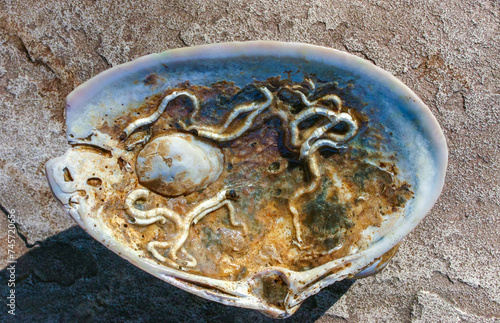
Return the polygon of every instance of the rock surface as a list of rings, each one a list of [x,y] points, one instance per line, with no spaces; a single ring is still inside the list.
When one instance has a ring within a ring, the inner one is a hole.
[[[3,0],[0,4],[0,167],[0,202],[3,214],[15,209],[19,235],[16,239],[17,275],[17,317],[25,321],[250,321],[269,321],[259,313],[215,304],[178,290],[140,271],[95,242],[74,224],[53,199],[44,174],[44,162],[63,153],[67,148],[64,121],[64,98],[75,87],[105,69],[144,55],[173,48],[226,41],[269,40],[302,42],[340,49],[362,57],[391,72],[417,93],[437,117],[447,137],[450,153],[446,183],[442,196],[430,214],[403,243],[399,252],[385,271],[373,277],[337,284],[309,299],[291,320],[329,322],[343,321],[490,322],[500,320],[500,125],[500,4],[494,1],[394,1],[386,0],[333,2],[321,1],[166,1],[116,2],[16,1]],[[2,216],[0,237],[2,268],[6,268],[7,228],[6,214]],[[7,294],[7,273],[5,269],[0,275],[2,300]],[[2,304],[1,321],[13,320]]]

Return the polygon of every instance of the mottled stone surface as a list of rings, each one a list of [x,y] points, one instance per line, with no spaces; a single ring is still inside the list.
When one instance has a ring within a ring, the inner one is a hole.
[[[292,320],[330,322],[342,321],[491,322],[500,319],[500,166],[500,82],[500,4],[495,1],[388,1],[235,1],[145,1],[130,3],[83,1],[74,4],[64,1],[4,1],[0,2],[0,201],[4,210],[16,209],[20,238],[15,241],[19,259],[17,292],[18,316],[27,321],[126,321],[180,320],[221,321],[267,321],[258,313],[214,304],[176,289],[134,268],[88,237],[61,210],[52,197],[44,176],[44,165],[47,160],[60,155],[67,149],[64,121],[64,98],[75,87],[105,69],[147,54],[173,48],[226,41],[273,40],[303,42],[340,49],[365,58],[394,74],[417,93],[436,115],[447,137],[450,153],[447,181],[442,196],[430,214],[403,243],[399,252],[384,272],[373,277],[332,286],[308,301]],[[0,289],[3,300],[7,292],[6,274],[4,270],[0,275]],[[0,232],[2,251],[7,246],[6,233]],[[3,304],[0,319],[10,319]],[[6,232],[6,217],[2,214],[1,229]]]

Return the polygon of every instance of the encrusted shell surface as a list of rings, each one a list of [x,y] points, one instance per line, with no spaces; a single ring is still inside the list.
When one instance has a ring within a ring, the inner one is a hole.
[[[331,49],[309,45],[273,42],[248,42],[210,45],[168,51],[150,55],[105,71],[74,90],[67,98],[67,137],[72,147],[62,156],[46,163],[47,176],[54,195],[82,228],[113,251],[139,267],[163,280],[197,295],[226,304],[254,309],[273,317],[282,318],[292,315],[306,298],[334,282],[349,277],[360,278],[380,271],[394,254],[400,241],[420,222],[436,201],[442,189],[447,162],[447,148],[441,129],[425,104],[410,90],[390,74],[360,58]]]

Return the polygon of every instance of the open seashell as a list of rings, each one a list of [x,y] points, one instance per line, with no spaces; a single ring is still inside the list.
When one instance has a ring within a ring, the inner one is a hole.
[[[436,201],[442,189],[447,161],[446,143],[439,126],[429,110],[415,94],[387,72],[360,58],[331,49],[308,45],[272,42],[247,42],[210,45],[168,51],[150,55],[105,71],[74,90],[67,98],[67,135],[71,148],[62,156],[49,161],[46,166],[48,180],[55,196],[82,228],[113,251],[156,277],[199,296],[225,304],[255,309],[275,318],[284,318],[293,314],[305,299],[338,280],[363,277],[382,270],[394,254],[400,241],[420,222]]]

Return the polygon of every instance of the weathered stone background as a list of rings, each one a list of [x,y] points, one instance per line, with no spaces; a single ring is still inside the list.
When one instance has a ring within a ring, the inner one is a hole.
[[[4,212],[15,208],[19,232],[16,248],[18,258],[17,319],[24,321],[241,321],[267,321],[257,312],[232,308],[209,302],[174,288],[140,271],[92,240],[63,212],[52,197],[44,175],[44,162],[65,152],[64,98],[72,89],[103,70],[144,55],[174,48],[227,41],[270,40],[301,42],[331,47],[358,55],[391,72],[416,92],[428,105],[441,124],[449,145],[449,165],[444,192],[431,213],[403,243],[398,254],[383,273],[363,280],[342,282],[309,299],[292,320],[328,322],[346,321],[353,322],[403,321],[422,322],[492,322],[500,320],[500,81],[500,4],[497,0],[341,1],[224,1],[181,0],[113,1],[62,1],[0,0],[0,202]],[[1,268],[6,267],[7,221],[2,213],[0,239]],[[0,321],[14,320],[6,312],[7,276],[4,270],[0,279],[2,295]]]

